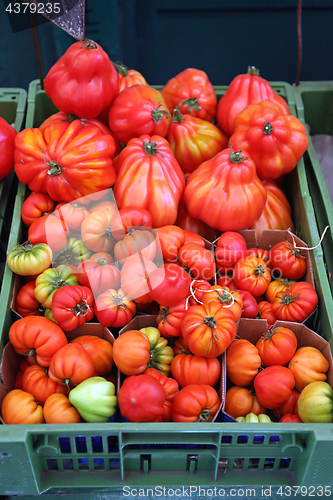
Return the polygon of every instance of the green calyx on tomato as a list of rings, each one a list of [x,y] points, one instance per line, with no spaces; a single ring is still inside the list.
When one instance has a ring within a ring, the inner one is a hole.
[[[143,149],[145,153],[149,156],[153,156],[157,154],[158,153],[157,148],[157,143],[152,141],[148,141],[150,142],[143,142]]]
[[[247,160],[248,158],[242,156],[242,152],[241,150],[234,152],[231,151],[232,144],[230,144],[230,152],[229,161],[232,163],[242,164],[243,160]]]
[[[73,310],[76,317],[81,316],[86,316],[91,310],[89,305],[85,299],[83,299],[75,306]]]
[[[81,41],[82,45],[81,45],[80,49],[85,48],[88,50],[95,49],[97,49],[97,43],[89,39],[82,39]]]
[[[201,111],[201,107],[199,103],[197,98],[189,98],[180,102],[175,108],[173,114],[173,119],[172,121],[176,123],[180,123],[184,121],[185,119],[180,110],[180,106],[183,105],[187,105],[187,109],[188,113],[192,108],[195,111]]]
[[[117,398],[115,395],[115,387],[113,383],[108,381],[102,377],[91,377],[82,382],[69,392],[69,399],[71,403],[78,411],[83,419],[87,422],[95,423],[106,422],[113,416],[116,410],[117,402]]]
[[[254,271],[254,275],[257,276],[262,276],[265,272],[266,268],[264,266],[260,265],[256,267]]]
[[[288,305],[293,302],[298,300],[300,296],[300,294],[299,293],[296,297],[292,297],[291,293],[289,289],[287,289],[285,293],[282,296],[279,304]]]
[[[164,120],[168,118],[171,118],[171,116],[168,110],[166,109],[160,109],[161,105],[162,106],[164,105],[161,103],[153,110],[152,114],[153,122],[157,124],[160,120]]]
[[[211,329],[216,328],[216,319],[212,316],[206,316],[204,320],[204,324]]]
[[[54,161],[46,162],[44,158],[45,165],[49,167],[46,171],[47,174],[52,178],[57,175],[59,175],[62,173],[62,169],[57,162]]]

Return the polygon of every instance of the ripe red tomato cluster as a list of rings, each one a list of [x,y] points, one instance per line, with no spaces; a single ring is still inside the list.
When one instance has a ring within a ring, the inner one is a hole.
[[[298,347],[298,341],[296,335],[291,329],[284,327],[271,328],[260,337],[255,344],[245,339],[236,339],[228,348],[226,352],[226,366],[229,386],[226,393],[225,411],[235,418],[252,413],[257,415],[271,411],[277,420],[284,422],[301,422],[298,413],[297,402],[302,390],[313,381],[326,381],[329,363],[325,356],[316,348],[308,346]],[[286,416],[286,414],[291,415],[291,419]]]
[[[259,317],[267,320],[269,325],[273,325],[276,320],[303,322],[314,310],[318,302],[318,296],[313,285],[306,281],[299,281],[305,278],[307,267],[305,249],[301,249],[295,244],[285,240],[275,244],[269,251],[261,248],[247,248],[245,239],[238,233],[229,231],[222,234],[218,240],[215,255],[219,275],[217,283],[222,286],[226,286],[242,294],[244,305],[242,317],[249,318]]]
[[[111,381],[116,385],[116,377],[111,371],[114,364],[112,344],[108,340],[92,335],[82,335],[69,342],[63,330],[53,321],[45,317],[32,315],[15,321],[9,331],[9,340],[15,351],[25,357],[20,364],[13,390],[9,392],[3,401],[2,410],[6,424],[69,423],[77,423],[82,421],[79,413],[72,405],[69,400],[69,393],[75,386],[88,379],[95,376],[101,376]]]

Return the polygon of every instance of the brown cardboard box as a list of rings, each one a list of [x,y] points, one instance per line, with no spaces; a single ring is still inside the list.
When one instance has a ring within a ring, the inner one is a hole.
[[[0,407],[4,398],[8,392],[14,389],[15,379],[18,372],[21,361],[26,358],[22,355],[17,353],[9,341],[4,348],[2,359],[0,366]],[[90,323],[86,323],[69,332],[65,332],[68,342],[80,336],[87,335],[95,335],[108,341],[113,345],[115,338],[109,330],[98,323],[94,324]]]
[[[281,327],[286,327],[293,331],[297,338],[297,348],[308,346],[317,348],[325,357],[329,363],[329,368],[327,374],[327,381],[333,388],[333,363],[332,354],[329,343],[316,333],[308,328],[303,323],[278,321],[274,324],[274,328]],[[255,345],[260,338],[267,330],[267,321],[258,319],[249,319],[241,318],[239,321],[236,335],[236,339],[246,339]],[[231,416],[224,412],[225,405],[223,405],[222,411],[229,419],[233,420]]]
[[[119,335],[124,333],[129,330],[140,330],[141,328],[152,327],[157,327],[156,316],[150,315],[141,315],[132,319],[125,327],[120,330]],[[220,380],[215,388],[218,393],[221,400],[221,404],[219,410],[215,416],[213,422],[218,421],[223,404],[224,405],[226,386],[226,380],[225,357],[225,352],[218,358],[221,365],[221,376]],[[118,392],[121,384],[125,376],[121,374],[118,369],[117,392]],[[169,346],[173,344],[173,339],[168,339]]]

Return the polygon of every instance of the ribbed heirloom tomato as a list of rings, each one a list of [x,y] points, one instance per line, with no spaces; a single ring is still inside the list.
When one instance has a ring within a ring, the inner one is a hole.
[[[17,135],[15,141],[15,171],[21,183],[28,184],[31,191],[46,193],[55,201],[64,201],[69,202],[79,199],[86,203],[101,198],[104,190],[109,188],[116,182],[116,176],[111,157],[115,149],[114,139],[108,134],[104,134],[98,126],[84,126],[80,120],[75,120],[69,125],[64,122],[54,122],[43,132],[37,128],[26,128]]]
[[[257,374],[261,365],[261,359],[257,348],[252,343],[245,339],[237,339],[231,343],[226,352],[226,364],[227,374],[230,380],[236,385],[241,386],[245,386],[249,385]]]
[[[86,322],[91,320],[94,315],[94,299],[92,291],[88,287],[79,285],[72,285],[57,289],[52,298],[52,315],[54,319],[64,331],[70,331]]]
[[[87,353],[89,354],[93,361],[96,374],[99,376],[103,376],[109,372],[110,372],[114,364],[113,359],[113,351],[112,344],[105,339],[93,335],[84,335],[74,338],[71,343],[79,344],[83,346]]]
[[[30,226],[35,220],[42,216],[49,214],[53,212],[55,204],[53,200],[45,193],[35,193],[33,192],[27,197],[23,203],[21,213],[22,220],[26,226]]]
[[[281,365],[272,365],[260,371],[254,380],[254,389],[259,403],[268,409],[273,409],[278,407],[289,399],[295,386],[295,379],[291,370]]]
[[[176,395],[173,401],[172,410],[172,422],[212,422],[219,409],[221,402],[218,394],[214,388],[208,385],[190,384],[181,389]]]
[[[234,267],[233,276],[234,281],[239,288],[249,292],[255,297],[258,297],[264,294],[271,280],[271,273],[265,261],[252,254],[237,261]]]
[[[218,302],[212,302],[209,304],[191,306],[183,319],[181,330],[184,338],[193,354],[209,357],[216,357],[223,353],[235,338],[237,327],[234,318],[234,314],[230,311],[224,308]]]
[[[219,360],[216,358],[207,358],[202,356],[198,356],[190,354],[179,354],[171,361],[171,374],[177,381],[181,387],[184,387],[191,384],[206,385],[215,386],[221,375],[221,366]]]
[[[53,356],[49,368],[48,374],[51,379],[68,387],[80,384],[83,381],[94,376],[95,370],[93,360],[82,345],[75,343],[70,343],[59,349]]]
[[[120,371],[122,373],[129,376],[133,375],[137,375],[143,372],[147,367],[150,357],[150,344],[147,335],[146,335],[138,330],[128,330],[115,339],[113,346],[113,356],[114,362]]]
[[[14,389],[6,395],[2,402],[1,408],[2,418],[5,424],[9,425],[18,424],[39,424],[44,423],[43,410],[42,406],[38,404],[32,395],[20,389]]]
[[[130,299],[122,289],[114,289],[110,288],[96,297],[94,308],[95,314],[98,320],[103,326],[110,327],[119,327],[124,326],[129,323],[136,311],[136,303]]]
[[[212,227],[221,231],[235,231],[247,228],[257,220],[263,211],[267,197],[266,190],[257,176],[255,164],[246,151],[236,151],[226,148],[212,158],[201,164],[195,171],[191,173],[185,187],[184,198],[190,215],[203,221]]]
[[[53,253],[48,244],[40,243],[34,245],[27,241],[26,243],[17,245],[7,254],[7,266],[16,274],[24,276],[32,276],[41,273],[49,267],[52,261]]]
[[[108,118],[109,126],[115,137],[124,144],[128,143],[130,139],[139,137],[144,134],[155,135],[165,137],[171,120],[171,116],[162,95],[160,91],[146,84],[137,84],[124,89],[116,96],[111,105]]]
[[[45,91],[57,108],[62,111],[69,114],[73,114],[81,118],[93,118],[99,115],[104,108],[109,105],[119,91],[118,73],[106,52],[102,49],[100,45],[91,40],[83,39],[72,44],[50,69],[45,78]]]
[[[23,373],[22,380],[22,386],[23,390],[33,395],[34,399],[40,404],[43,405],[48,397],[53,394],[57,393],[68,394],[68,389],[64,386],[57,382],[49,378],[48,374],[46,369],[38,365],[32,365]]]
[[[258,349],[263,365],[263,366],[280,365],[286,365],[291,360],[295,353],[297,348],[297,338],[293,331],[285,327],[277,327],[277,328],[267,330],[256,343],[256,348]]]

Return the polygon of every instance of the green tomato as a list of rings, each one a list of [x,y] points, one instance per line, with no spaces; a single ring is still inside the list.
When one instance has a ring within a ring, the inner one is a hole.
[[[29,241],[21,245],[18,244],[10,251],[7,257],[7,263],[9,268],[15,273],[19,275],[26,276],[38,275],[48,268],[51,264],[53,255],[50,247],[44,243],[39,243],[32,245]]]
[[[168,345],[168,341],[166,338],[162,337],[158,329],[154,327],[149,327],[140,329],[148,338],[150,345],[150,358],[146,368],[154,368],[164,375],[169,376],[171,370],[170,366],[172,361],[174,357],[174,352],[172,348]]]
[[[253,413],[250,413],[245,416],[239,417],[237,417],[236,420],[237,421],[241,423],[264,423],[271,422],[271,420],[269,416],[265,414],[263,414],[257,415]]]
[[[310,383],[302,390],[298,400],[298,413],[301,419],[305,423],[333,423],[333,389],[329,384],[323,381],[316,381]]]
[[[102,377],[90,377],[76,386],[76,387],[69,392],[69,399],[71,403],[78,411],[82,417],[86,422],[95,423],[107,422],[115,413],[117,404],[117,398],[115,395],[115,385]]]
[[[80,262],[87,259],[91,256],[93,252],[89,250],[87,246],[83,242],[83,241],[74,237],[68,238],[66,246],[60,251],[54,260],[53,264],[56,265],[69,265],[78,266]]]
[[[75,285],[79,285],[79,282],[77,278],[70,267],[63,265],[61,265],[55,268],[51,268],[47,269],[43,272],[36,278],[34,294],[37,301],[41,303],[45,308],[50,309],[52,308],[52,298],[55,291],[64,286]]]

